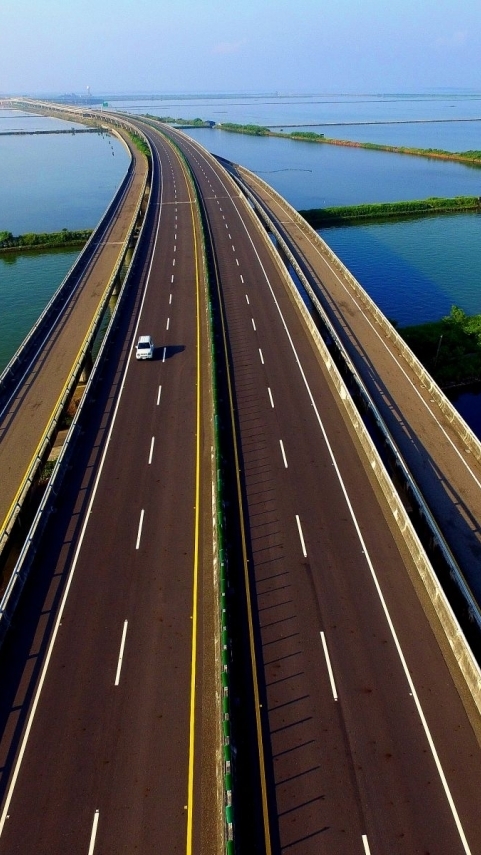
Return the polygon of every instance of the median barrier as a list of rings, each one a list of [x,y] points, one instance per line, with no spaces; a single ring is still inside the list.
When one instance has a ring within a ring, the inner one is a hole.
[[[212,470],[213,511],[214,533],[214,576],[218,582],[219,685],[220,702],[219,707],[219,719],[220,725],[219,738],[221,763],[223,826],[223,844],[226,855],[235,853],[235,800],[234,771],[232,759],[230,688],[231,684],[231,632],[229,622],[228,594],[229,588],[229,571],[226,545],[226,522],[224,508],[226,499],[223,469],[222,465],[221,418],[219,414],[220,404],[217,378],[220,371],[214,338],[214,321],[211,296],[211,286],[208,270],[204,224],[208,231],[207,217],[202,206],[195,178],[183,153],[171,138],[167,137],[184,163],[197,202],[202,228],[202,238],[205,278],[205,290],[207,297],[207,320],[210,344],[210,374],[212,389],[214,442]],[[149,121],[148,124],[155,128],[154,122]]]
[[[469,646],[406,510],[365,425],[350,393],[322,337],[293,280],[279,256],[278,269],[303,318],[326,368],[369,462],[371,470],[376,478],[409,551],[422,582],[437,615],[458,665],[478,711],[481,713],[481,670]],[[258,216],[254,218],[260,235],[272,252],[273,247],[260,217],[281,243],[283,250],[313,301],[318,304],[324,318],[325,314],[307,280],[287,245],[271,220],[250,190],[242,183],[242,188]],[[470,598],[473,619],[480,620],[479,609],[451,555],[453,573],[457,573],[460,586]],[[271,192],[278,196],[270,187],[244,168],[238,170],[259,181]],[[418,491],[426,516],[431,516],[429,511]],[[401,466],[407,471],[403,459],[398,455]],[[451,556],[445,543],[445,558]],[[334,255],[322,241],[330,254]],[[278,198],[286,206],[285,200]]]

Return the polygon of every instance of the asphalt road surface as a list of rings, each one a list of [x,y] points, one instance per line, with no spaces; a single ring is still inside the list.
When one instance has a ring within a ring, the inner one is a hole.
[[[190,188],[182,165],[169,144],[159,140],[151,224],[153,256],[146,253],[139,323],[127,326],[125,342],[119,341],[120,376],[113,371],[113,401],[107,396],[105,415],[99,414],[84,444],[91,449],[80,488],[68,512],[59,509],[60,518],[67,517],[62,544],[57,527],[43,557],[44,601],[37,604],[37,628],[21,663],[22,637],[2,653],[5,690],[2,703],[3,737],[1,745],[3,802],[0,853],[42,853],[197,852],[217,850],[217,828],[215,744],[214,688],[204,686],[213,674],[213,606],[204,588],[212,575],[211,518],[211,491],[205,496],[204,483],[210,484],[210,429],[204,418],[200,369],[206,350],[202,288],[202,258]],[[133,345],[138,334],[152,334],[156,348],[153,361],[136,362]],[[40,592],[34,587],[28,607],[32,613]],[[211,780],[205,794],[199,778]]]
[[[213,232],[222,286],[232,360],[249,538],[251,580],[260,640],[260,671],[267,749],[266,763],[273,819],[270,845],[274,851],[305,853],[458,853],[481,850],[478,798],[481,775],[479,743],[432,629],[440,630],[415,580],[416,576],[365,463],[294,307],[286,293],[268,247],[253,224],[253,214],[217,164],[196,145],[186,139],[181,143],[201,186]]]
[[[163,185],[154,190],[159,221],[152,222],[152,267],[145,251],[145,292],[137,333],[153,335],[157,350],[153,362],[136,363],[131,351],[137,332],[134,312],[116,361],[106,370],[115,391],[84,441],[90,455],[71,511],[62,505],[52,541],[42,557],[43,599],[37,587],[28,608],[37,611],[36,627],[2,652],[2,676],[0,764],[3,790],[0,853],[210,853],[218,851],[215,761],[216,733],[210,483],[211,446],[203,296],[199,281],[202,260],[190,192],[182,167],[170,147],[151,132],[162,163]],[[253,610],[258,642],[258,672],[270,829],[258,852],[456,855],[481,851],[478,795],[481,784],[479,736],[475,714],[453,678],[454,667],[409,559],[282,279],[273,255],[247,204],[215,161],[181,134],[175,134],[199,181],[214,239],[231,353]],[[64,515],[68,521],[61,544],[56,540]]]

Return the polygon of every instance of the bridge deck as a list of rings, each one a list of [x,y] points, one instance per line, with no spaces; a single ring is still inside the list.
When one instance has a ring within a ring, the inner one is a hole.
[[[478,571],[481,542],[481,464],[468,450],[460,437],[391,339],[387,338],[373,316],[355,293],[341,270],[335,268],[313,239],[311,229],[301,227],[287,203],[282,205],[278,197],[268,192],[264,183],[256,180],[251,173],[241,170],[243,178],[267,206],[306,260],[319,286],[332,320],[339,331],[351,357],[374,398],[400,450],[409,466],[468,581],[479,602],[481,602],[481,578]]]
[[[66,321],[49,340],[34,369],[8,406],[8,412],[3,414],[0,429],[0,530],[2,530],[16,496],[44,434],[45,430],[75,363],[84,340],[104,295],[106,287],[117,263],[127,232],[142,192],[147,168],[146,159],[130,146],[135,163],[131,183],[103,244],[98,250],[80,291],[76,291],[66,312]]]

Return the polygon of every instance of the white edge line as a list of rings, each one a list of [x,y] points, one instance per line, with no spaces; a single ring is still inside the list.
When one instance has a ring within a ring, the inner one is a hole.
[[[305,558],[307,558],[307,553],[304,538],[300,520],[299,515],[296,514],[296,520],[300,539],[302,548],[302,551]]]
[[[118,660],[116,675],[114,686],[119,686],[120,676],[126,639],[126,635],[128,626],[128,622],[126,619],[124,622],[121,640],[120,649]]]
[[[138,550],[140,545],[141,536],[143,523],[144,515],[145,511],[142,508],[140,515],[138,530],[136,544],[136,550]]]
[[[333,697],[336,702],[338,699],[337,689],[335,683],[334,676],[331,664],[324,632],[322,630],[320,633],[324,654],[328,671]]]
[[[74,555],[70,572],[66,584],[56,620],[33,701],[28,718],[17,760],[5,800],[2,814],[0,818],[0,836],[1,838],[20,770],[44,682],[63,614],[90,516],[108,449],[125,383],[130,361],[127,360],[124,368],[124,372],[113,414],[111,423],[95,481],[82,528]],[[159,209],[159,216],[152,255],[147,275],[146,284],[140,307],[138,319],[132,338],[132,347],[136,339],[141,318],[142,311],[148,288],[160,226],[162,210],[163,189],[162,187]]]
[[[99,810],[97,809],[94,814],[94,816],[89,846],[88,855],[93,855],[96,839],[99,817]]]

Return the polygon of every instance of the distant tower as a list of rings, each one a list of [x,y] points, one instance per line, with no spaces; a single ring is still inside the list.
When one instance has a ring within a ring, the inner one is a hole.
[[[86,87],[88,100],[90,103],[91,97],[91,88],[89,85]]]

